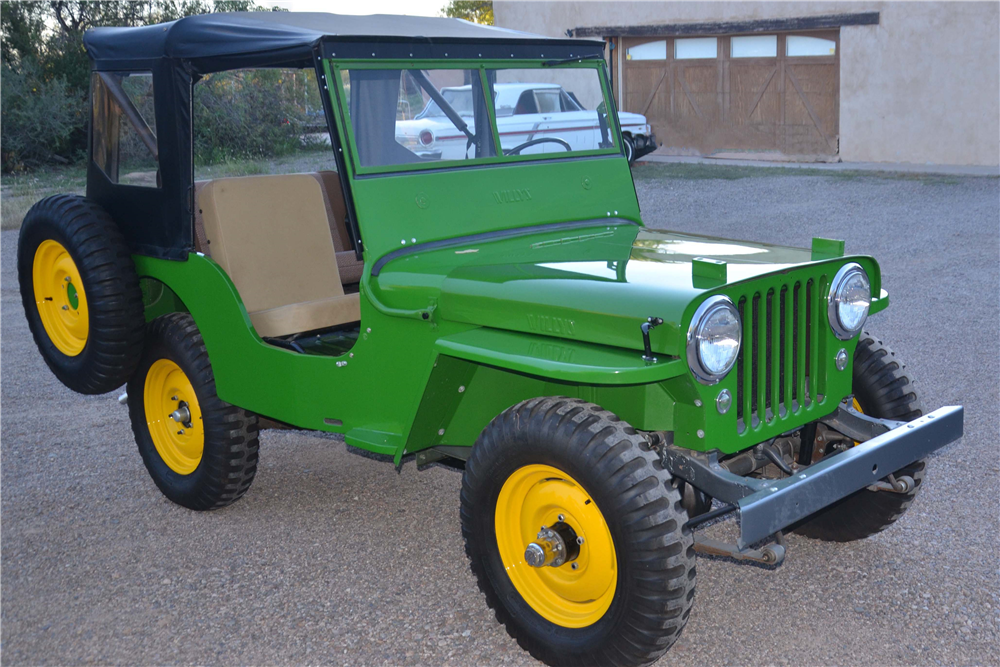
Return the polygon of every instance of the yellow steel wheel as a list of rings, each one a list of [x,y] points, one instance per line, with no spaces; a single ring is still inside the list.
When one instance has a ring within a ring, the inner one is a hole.
[[[603,515],[584,488],[573,477],[551,466],[534,464],[522,467],[509,476],[499,494],[495,515],[495,529],[500,558],[514,586],[525,601],[542,617],[562,627],[582,629],[599,621],[611,605],[617,585],[617,563],[613,539]],[[524,560],[525,548],[535,539],[541,527],[556,524],[560,515],[579,537],[584,538],[577,560],[557,567],[531,567]]]
[[[86,296],[80,274],[76,264],[64,246],[56,241],[48,239],[41,242],[35,252],[32,268],[32,276],[35,302],[39,316],[46,333],[53,344],[63,354],[71,357],[79,355],[85,348],[89,333],[89,316]]]
[[[145,379],[143,400],[147,427],[157,453],[169,468],[180,475],[188,475],[196,470],[203,456],[205,440],[201,410],[191,382],[178,365],[169,359],[160,358],[151,365]]]

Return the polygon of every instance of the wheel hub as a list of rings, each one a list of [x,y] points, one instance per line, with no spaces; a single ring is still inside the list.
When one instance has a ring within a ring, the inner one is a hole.
[[[580,546],[584,541],[582,537],[578,537],[572,527],[561,519],[550,527],[542,526],[537,536],[537,540],[527,546],[524,556],[525,562],[532,567],[559,567],[568,562],[575,561],[580,553]]]
[[[176,363],[164,358],[154,362],[148,370],[145,382],[143,399],[147,424],[154,446],[164,463],[177,474],[186,475],[196,471],[203,455],[205,438],[201,410],[192,383]]]
[[[563,627],[578,628],[594,624],[608,610],[615,593],[618,571],[614,544],[609,528],[596,504],[583,486],[565,472],[548,465],[531,464],[514,471],[505,482],[497,500],[495,522],[498,551],[505,569],[518,592],[531,607],[544,618]]]

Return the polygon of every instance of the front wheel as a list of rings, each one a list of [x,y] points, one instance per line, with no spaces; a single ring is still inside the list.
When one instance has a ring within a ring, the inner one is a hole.
[[[685,625],[694,600],[695,560],[692,532],[684,527],[688,517],[666,471],[644,437],[610,412],[578,399],[539,398],[517,404],[494,419],[481,434],[465,467],[461,497],[462,528],[471,567],[489,604],[512,637],[536,658],[551,665],[646,665],[659,657],[674,643]]]
[[[623,135],[623,142],[626,159],[631,166],[635,161],[635,146],[633,138],[628,135]]]
[[[795,528],[795,532],[809,537],[826,541],[845,542],[862,539],[882,531],[898,520],[911,505],[922,485],[926,462],[919,460],[895,472],[895,476],[910,476],[914,482],[914,487],[905,493],[863,489],[820,511]],[[899,361],[893,351],[867,332],[863,332],[855,352],[853,367],[853,407],[860,412],[879,418],[911,422],[922,415],[921,404],[904,364]]]

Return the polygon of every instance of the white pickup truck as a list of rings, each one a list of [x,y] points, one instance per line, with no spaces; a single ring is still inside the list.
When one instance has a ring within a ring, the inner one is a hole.
[[[505,151],[529,141],[543,137],[559,139],[575,150],[598,149],[601,133],[597,111],[585,109],[572,93],[567,93],[561,85],[552,83],[497,83],[495,87],[497,124],[502,147]],[[431,100],[413,119],[396,121],[396,141],[426,159],[463,159],[469,150],[466,135],[459,131],[435,102]],[[630,162],[656,149],[655,138],[645,117],[639,114],[622,112],[619,116],[626,156]],[[472,92],[469,85],[440,88],[441,96],[474,131]],[[557,152],[568,150],[559,142],[545,142],[523,149],[522,154]]]

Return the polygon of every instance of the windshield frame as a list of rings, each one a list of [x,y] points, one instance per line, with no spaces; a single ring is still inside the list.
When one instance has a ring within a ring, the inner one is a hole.
[[[595,69],[599,78],[610,132],[614,141],[613,147],[574,151],[564,154],[552,153],[505,155],[501,146],[495,107],[491,102],[486,105],[496,151],[495,156],[468,159],[431,161],[423,163],[370,166],[361,166],[343,82],[342,72],[361,69],[414,69],[418,70],[455,69],[476,71],[480,73],[479,84],[485,92],[489,90],[487,70],[524,69],[553,69],[545,60],[457,60],[453,61],[431,60],[383,60],[323,59],[323,66],[327,81],[332,84],[330,94],[336,122],[347,140],[344,147],[349,153],[345,161],[352,177],[387,175],[402,173],[477,168],[526,162],[578,160],[599,157],[624,156],[620,128],[607,74],[606,64],[603,58],[560,64],[558,69]]]

